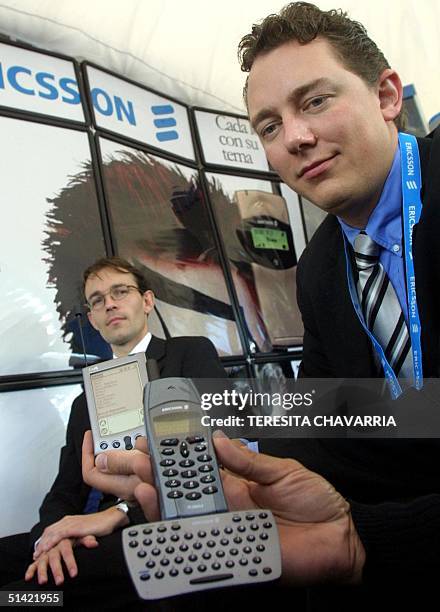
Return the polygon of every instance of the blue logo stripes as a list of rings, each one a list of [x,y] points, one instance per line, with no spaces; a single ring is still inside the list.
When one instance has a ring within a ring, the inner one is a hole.
[[[166,129],[163,131],[156,132],[156,137],[159,142],[163,142],[178,139],[179,137],[177,131],[171,129],[167,129],[176,126],[176,121],[174,117],[164,117],[164,115],[169,115],[174,114],[174,107],[168,103],[164,105],[156,105],[151,107],[152,113],[156,116],[160,116],[154,120],[154,126],[160,130]]]

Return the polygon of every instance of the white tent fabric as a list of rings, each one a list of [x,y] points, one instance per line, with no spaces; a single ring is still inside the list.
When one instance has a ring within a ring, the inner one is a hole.
[[[237,43],[250,27],[269,13],[278,11],[286,2],[282,0],[224,0],[215,3],[204,0],[81,0],[0,0],[0,32],[43,48],[93,62],[187,103],[220,110],[245,112],[241,94],[244,78],[236,59]],[[315,0],[322,9],[341,8],[348,11],[351,17],[362,22],[384,52],[390,63],[400,74],[404,84],[415,84],[421,107],[427,120],[440,111],[440,2],[436,0],[372,0],[363,3],[358,0]]]

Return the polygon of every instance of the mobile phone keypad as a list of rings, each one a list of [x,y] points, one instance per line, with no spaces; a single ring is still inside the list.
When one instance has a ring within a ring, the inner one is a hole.
[[[166,490],[166,494],[169,499],[179,499],[184,496],[189,501],[195,501],[204,496],[209,496],[218,492],[219,488],[216,477],[210,473],[214,471],[213,463],[215,459],[207,451],[208,447],[204,435],[193,435],[182,439],[176,438],[163,438],[159,443],[160,453],[163,458],[160,463],[162,482]]]

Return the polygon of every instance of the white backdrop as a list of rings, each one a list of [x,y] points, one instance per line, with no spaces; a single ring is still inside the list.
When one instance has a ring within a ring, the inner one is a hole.
[[[236,57],[237,42],[250,30],[251,24],[280,9],[287,2],[282,0],[224,0],[215,3],[202,0],[94,0],[0,0],[0,31],[41,47],[92,61],[190,104],[238,112],[244,112],[241,93],[244,77],[239,68]],[[366,2],[355,0],[315,0],[322,9],[342,8],[366,26],[371,36],[383,50],[390,63],[401,75],[404,84],[414,83],[427,121],[440,110],[440,2],[436,0],[373,0]]]
[[[27,531],[38,521],[38,509],[44,497],[48,492],[57,473],[60,447],[64,444],[66,426],[72,402],[81,392],[80,385],[64,386],[0,393],[0,480],[5,494],[1,505],[0,537]]]

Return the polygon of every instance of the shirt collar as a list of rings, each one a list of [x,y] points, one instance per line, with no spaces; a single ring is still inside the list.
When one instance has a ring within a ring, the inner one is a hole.
[[[397,146],[392,165],[384,185],[379,201],[371,214],[366,227],[364,231],[377,243],[384,248],[396,254],[395,244],[399,245],[398,255],[402,257],[402,235],[401,216],[402,198],[401,175],[401,165],[400,148]],[[360,233],[360,229],[351,227],[338,217],[338,220],[346,236],[352,246],[356,237]]]
[[[138,344],[131,350],[129,354],[134,354],[144,352],[146,351],[150,342],[152,335],[149,331]],[[113,358],[117,357],[113,352]]]

